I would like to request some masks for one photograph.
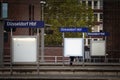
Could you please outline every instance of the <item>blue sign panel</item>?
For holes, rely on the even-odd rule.
[[[44,26],[44,21],[5,21],[5,23],[4,27],[9,28],[43,28]]]
[[[109,36],[109,33],[107,32],[90,32],[92,33],[87,33],[88,36]]]
[[[88,28],[75,27],[61,27],[60,30],[60,32],[88,32]]]

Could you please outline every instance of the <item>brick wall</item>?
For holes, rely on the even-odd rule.
[[[57,60],[58,63],[58,59],[60,61],[62,61],[63,50],[62,47],[45,47],[44,52],[45,50],[44,54],[44,58],[46,62],[55,62],[55,57]],[[9,47],[5,47],[4,51],[4,60],[9,59],[11,58],[9,57],[5,57],[6,56],[10,56],[10,48]],[[42,52],[39,52],[39,55],[41,55],[40,53]],[[68,59],[67,57],[66,59]],[[40,56],[40,57],[41,57],[42,56]]]
[[[62,56],[63,51],[62,47],[45,47],[45,55],[48,56]]]

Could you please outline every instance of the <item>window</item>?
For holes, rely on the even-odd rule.
[[[94,13],[94,20],[97,20],[98,18],[98,14],[96,13]]]
[[[82,4],[85,5],[86,5],[86,1],[82,1]]]
[[[1,3],[1,18],[8,18],[8,3]]]
[[[100,17],[100,21],[103,21],[103,14],[101,12]]]
[[[99,23],[99,21],[103,21],[103,13],[94,13],[94,20],[97,20]]]
[[[100,9],[103,9],[103,0],[100,0]]]
[[[91,7],[92,6],[92,2],[90,1],[88,1],[88,6]]]
[[[98,2],[96,1],[94,1],[94,9],[97,9]]]

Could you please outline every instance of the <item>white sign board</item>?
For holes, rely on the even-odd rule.
[[[12,62],[36,62],[37,60],[37,37],[35,36],[13,36],[12,39]]]
[[[105,43],[106,45],[105,41],[91,41],[91,56],[105,56],[105,48],[106,50]]]
[[[83,56],[84,50],[84,39],[80,38],[64,38],[64,55],[65,57],[74,56]]]

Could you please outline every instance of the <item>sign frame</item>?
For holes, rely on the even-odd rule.
[[[14,64],[21,63],[19,64],[23,63],[21,64],[25,63],[26,64],[37,63],[38,61],[37,57],[38,59],[37,55],[38,57],[38,45],[37,47],[38,40],[37,36],[12,36],[11,42],[12,44],[12,52],[11,50],[12,54],[11,53],[12,59],[11,58],[12,64]],[[14,53],[14,43],[13,39],[16,38],[34,38],[36,40],[35,43],[35,48],[36,46],[35,51],[36,52],[35,55],[36,53],[35,60],[36,61],[30,61],[32,62],[26,61],[14,61],[14,56],[15,58]],[[21,45],[21,44],[20,43],[20,45]],[[19,46],[19,45],[18,44],[18,46]]]
[[[68,57],[73,56],[77,57],[78,56],[83,57],[84,55],[84,39],[82,38],[64,38],[64,57]],[[68,46],[68,44],[69,44],[69,45]],[[73,50],[73,48],[74,48],[74,49]],[[82,49],[79,49],[80,48]],[[77,51],[76,52],[76,50],[77,50]]]
[[[4,27],[9,28],[44,28],[44,21],[10,21],[6,20],[4,26]]]
[[[58,30],[61,32],[88,32],[88,28],[84,27],[62,27]]]
[[[102,40],[102,41],[93,41],[91,40],[91,42],[90,42],[90,54],[92,58],[92,56],[106,56],[106,41],[105,40]],[[102,54],[94,54],[97,53],[97,52],[100,53],[101,52]],[[97,48],[97,45],[99,49],[96,49]],[[98,50],[98,51],[95,51],[95,50]],[[98,45],[99,45],[99,46]],[[94,48],[95,48],[95,49]],[[94,51],[95,51],[95,52]],[[103,52],[103,53],[102,53]]]
[[[88,32],[87,35],[90,36],[109,36],[109,33],[107,32]]]

